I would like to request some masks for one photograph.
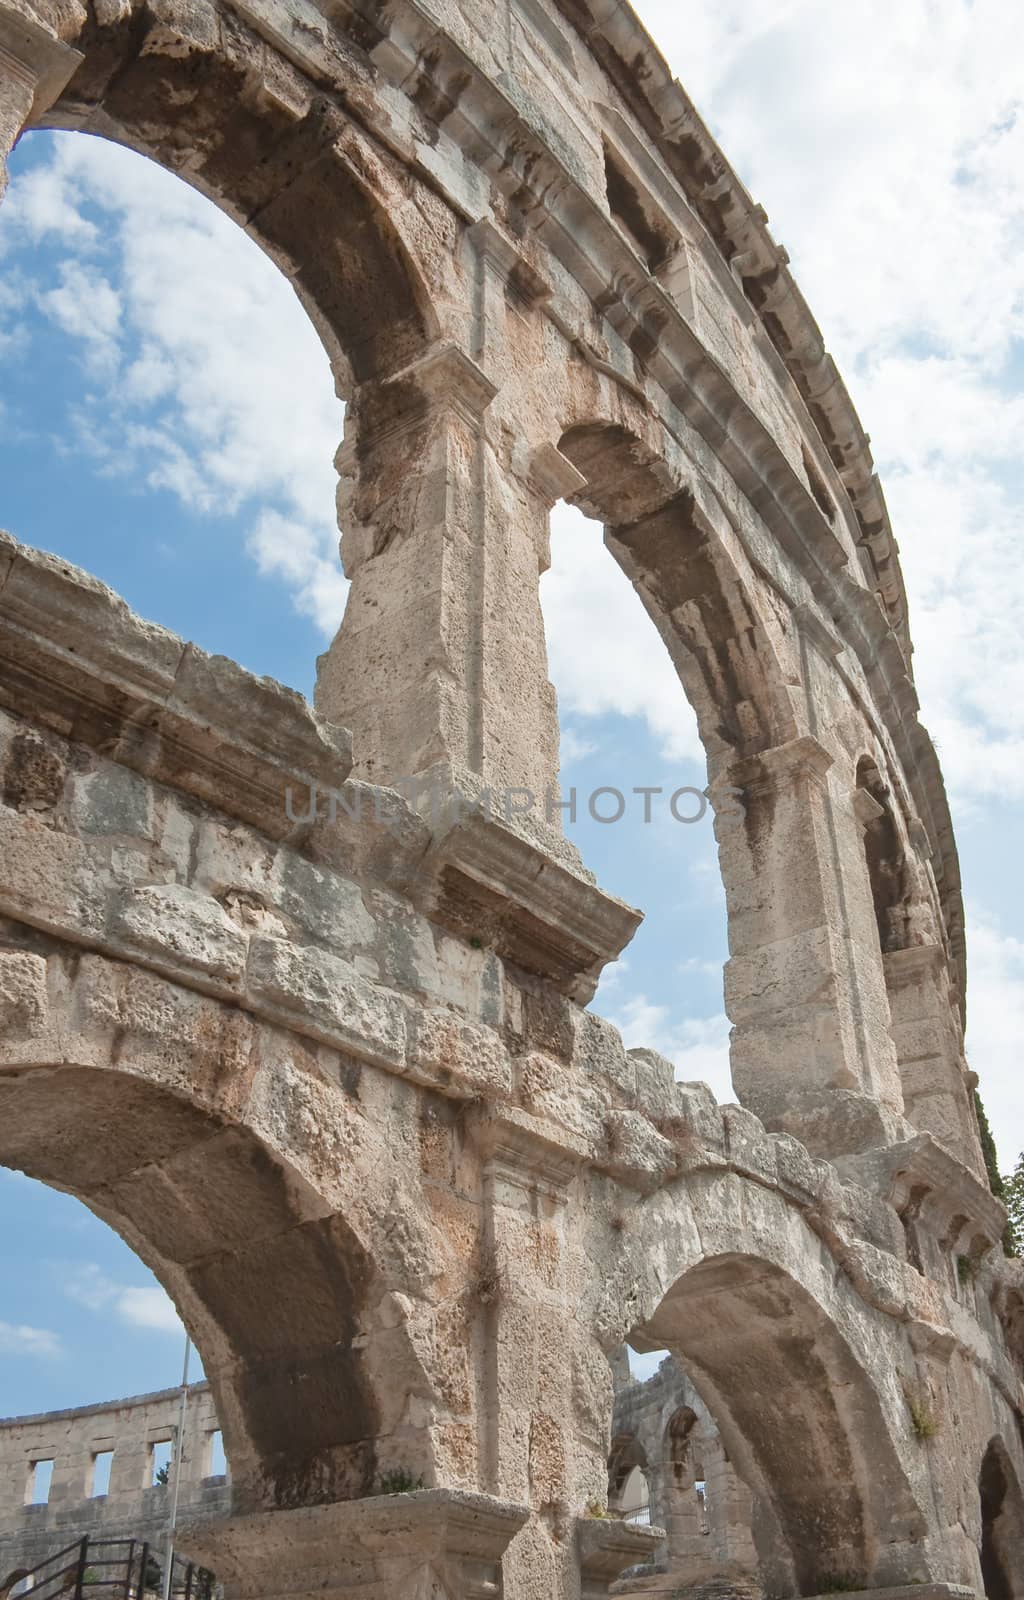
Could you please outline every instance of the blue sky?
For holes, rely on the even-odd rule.
[[[968,910],[970,1047],[1007,1169],[1024,1146],[1024,1094],[1017,1061],[1024,1025],[1024,886],[1018,842],[1024,807],[1024,562],[1019,551],[1020,440],[1024,423],[1024,131],[1014,84],[1010,8],[1001,3],[863,0],[848,16],[815,0],[650,0],[637,6],[773,223],[870,430],[904,560],[924,715],[940,746],[958,829]],[[336,556],[333,455],[343,426],[325,355],[286,281],[233,224],[182,184],[131,153],[79,135],[31,134],[16,151],[0,229],[0,524],[25,541],[60,553],[110,582],[142,614],[309,694],[315,662],[341,617],[345,588]],[[162,1291],[124,1244],[72,1199],[0,1170],[0,1416],[171,1385],[180,1371],[180,1329]],[[562,706],[563,782],[579,787],[701,784],[703,769],[695,728],[661,644],[590,523],[562,506],[553,515],[553,568],[542,584],[552,672]],[[725,916],[709,820],[683,827],[661,812],[645,827],[637,806],[615,827],[582,818],[573,835],[604,886],[645,909],[648,919],[595,1002],[633,1044],[652,1044],[730,1099],[721,990]]]

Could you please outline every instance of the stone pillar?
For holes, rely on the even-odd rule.
[[[510,444],[502,457],[487,418],[496,387],[477,362],[453,344],[439,344],[419,361],[381,384],[364,386],[350,406],[339,463],[343,564],[352,584],[338,636],[320,662],[315,703],[320,714],[353,730],[354,775],[385,785],[418,774],[443,792],[492,790],[500,813],[506,792],[527,789],[537,798],[536,817],[545,824],[544,795],[558,777],[558,734],[555,696],[548,679],[538,580],[547,560],[550,485],[512,466]],[[560,827],[557,810],[549,826]]]
[[[892,951],[882,957],[891,1013],[891,1030],[896,1048],[907,1118],[915,1129],[933,1134],[982,1181],[987,1181],[971,1099],[971,1084],[962,1052],[958,1010],[951,992],[948,959],[940,944],[928,943]]]
[[[707,1512],[709,1527],[707,1539],[714,1561],[737,1569],[756,1574],[758,1561],[752,1535],[753,1499],[751,1492],[738,1476],[720,1442],[705,1449]]]
[[[566,1187],[574,1169],[553,1151],[533,1149],[512,1130],[495,1130],[484,1174],[484,1275],[493,1281],[494,1296],[483,1312],[481,1389],[483,1400],[481,1458],[484,1482],[490,1492],[537,1507],[570,1504],[572,1454],[566,1425],[571,1409],[571,1347],[575,1331],[564,1296]],[[506,1582],[510,1593],[528,1592],[527,1574],[540,1579],[542,1592],[556,1596],[564,1593],[566,1554],[535,1520],[506,1564]]]
[[[802,736],[731,767],[711,785],[729,922],[730,957],[725,970],[725,1007],[733,1024],[731,1069],[738,1098],[773,1130],[790,1132],[818,1155],[839,1155],[884,1145],[902,1137],[902,1099],[880,964],[869,959],[851,918],[850,891],[853,873],[862,871],[859,833],[848,802],[842,813],[829,787],[830,754],[811,736]]]
[[[435,1600],[440,1592],[452,1600],[503,1600],[501,1557],[527,1518],[527,1509],[482,1495],[439,1489],[250,1515],[181,1529],[179,1543],[193,1559],[213,1571],[224,1586],[226,1600],[346,1600]]]
[[[674,1572],[685,1571],[692,1563],[704,1560],[708,1552],[707,1536],[703,1532],[700,1502],[696,1490],[696,1476],[693,1461],[694,1442],[690,1440],[682,1458],[666,1461],[663,1482],[663,1522],[667,1537],[669,1569]]]
[[[83,58],[80,53],[49,32],[41,22],[0,2],[0,199],[6,189],[7,179],[6,159],[23,127],[31,118],[37,118],[56,100]]]

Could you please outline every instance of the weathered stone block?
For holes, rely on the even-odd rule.
[[[149,837],[151,829],[152,791],[146,781],[128,769],[111,764],[105,764],[96,771],[76,778],[72,787],[71,816],[74,824],[85,833]]]
[[[393,1067],[404,1065],[406,1043],[405,1012],[398,997],[360,977],[349,964],[323,950],[274,939],[254,938],[250,948],[246,985],[253,996],[289,1017],[298,1031],[342,1047],[363,1058]]]
[[[634,1107],[636,1095],[636,1067],[626,1051],[619,1031],[609,1022],[592,1012],[581,1010],[575,1013],[575,1036],[572,1063],[590,1077],[599,1080],[603,1078],[620,1095],[623,1105]]]
[[[409,1008],[407,1021],[408,1037],[407,1067],[410,1074],[423,1082],[429,1082],[443,1092],[460,1097],[475,1096],[505,1098],[511,1093],[512,1075],[509,1059],[499,1037],[492,1031],[463,1021],[456,1013],[438,1009],[432,1010]]]
[[[605,1150],[599,1158],[599,1164],[622,1182],[642,1190],[659,1188],[678,1168],[678,1159],[673,1144],[661,1135],[654,1126],[638,1113],[630,1111],[610,1111],[605,1118]]]
[[[46,981],[46,961],[41,957],[26,951],[0,952],[0,1030],[6,1039],[30,1037],[42,1032],[45,1027],[48,1007]]]
[[[127,947],[167,968],[202,974],[233,988],[240,984],[246,961],[249,940],[215,900],[179,884],[149,886],[124,892],[113,918],[114,936]]]
[[[290,850],[281,850],[276,861],[270,891],[278,908],[316,941],[329,946],[334,953],[344,958],[350,958],[352,952],[366,950],[373,944],[376,934],[376,925],[365,905],[358,885],[329,868],[322,867]]]
[[[657,1124],[674,1116],[676,1106],[675,1088],[676,1076],[674,1064],[656,1051],[642,1047],[627,1050],[627,1056],[635,1065],[635,1108]]]
[[[106,870],[77,837],[57,831],[35,817],[0,808],[0,908],[9,915],[75,939],[96,936],[104,923],[106,907]]]
[[[605,1119],[609,1109],[608,1095],[569,1066],[537,1051],[530,1051],[519,1057],[516,1063],[516,1080],[518,1091],[525,1105],[538,1116],[552,1120],[595,1147],[603,1141],[605,1133]]]

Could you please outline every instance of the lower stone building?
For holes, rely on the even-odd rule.
[[[730,1600],[760,1594],[755,1525],[759,1510],[756,1499],[737,1474],[714,1421],[688,1377],[673,1357],[667,1355],[656,1372],[645,1381],[631,1379],[625,1359],[615,1363],[616,1394],[609,1461],[608,1513],[663,1529],[666,1536],[650,1561],[627,1572],[617,1586],[618,1592],[670,1597],[706,1582],[727,1583]]]
[[[0,1600],[14,1600],[32,1590],[35,1570],[78,1540],[132,1540],[149,1546],[155,1564],[163,1565],[169,1512],[168,1468],[177,1427],[180,1390],[170,1389],[146,1395],[0,1421]],[[754,1527],[758,1505],[733,1468],[715,1423],[680,1364],[669,1355],[647,1380],[633,1379],[624,1347],[612,1363],[616,1394],[609,1454],[608,1514],[664,1531],[664,1538],[649,1561],[628,1571],[617,1586],[621,1592],[669,1596],[708,1577],[729,1572],[737,1597],[758,1592]],[[207,1383],[189,1387],[179,1490],[181,1556],[188,1558],[188,1527],[230,1512],[230,1485],[223,1466],[219,1423]]]
[[[149,1544],[156,1565],[164,1561],[171,1492],[165,1469],[178,1421],[180,1389],[47,1413],[17,1417],[0,1422],[0,1600],[31,1589],[34,1570],[85,1535],[98,1541],[130,1539]],[[179,1485],[179,1514],[182,1525],[228,1514],[231,1486],[222,1467],[220,1427],[207,1383],[189,1387]]]

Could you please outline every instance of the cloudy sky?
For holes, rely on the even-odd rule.
[[[1024,140],[1015,9],[1008,0],[867,0],[843,8],[815,0],[645,0],[638,9],[783,241],[871,434],[904,561],[924,716],[940,747],[958,828],[970,927],[970,1046],[1006,1169],[1024,1146],[1024,1095],[1016,1058],[1024,1031],[1024,899],[1018,842],[1024,809],[1024,561],[1019,548],[1020,440],[1024,418]],[[325,355],[287,283],[241,232],[182,184],[132,154],[82,136],[34,134],[20,144],[0,225],[0,525],[101,575],[147,617],[310,693],[315,659],[339,621],[346,591],[336,557],[333,456],[342,428]],[[0,1415],[25,1412],[168,1385],[178,1380],[180,1327],[161,1290],[124,1246],[74,1200],[0,1171]],[[562,709],[564,782],[578,786],[701,783],[703,770],[693,722],[659,642],[592,525],[563,508],[554,514],[554,567],[543,583],[552,670]],[[710,826],[634,817],[613,827],[582,820],[576,838],[605,886],[646,909],[647,922],[597,1000],[633,1044],[653,1044],[730,1099],[721,991],[725,919]]]

